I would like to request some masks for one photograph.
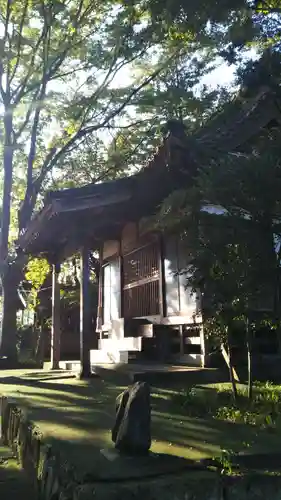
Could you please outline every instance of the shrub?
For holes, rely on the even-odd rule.
[[[178,392],[172,395],[172,403],[183,409],[189,416],[210,417],[226,421],[241,423],[258,426],[260,428],[275,428],[281,426],[281,388],[268,382],[264,384],[259,383],[254,385],[253,399],[250,402],[247,397],[246,388],[240,387],[238,391],[238,401],[234,404],[229,386],[218,386],[209,388],[197,387],[192,387]]]

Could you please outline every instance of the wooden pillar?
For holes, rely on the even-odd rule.
[[[158,251],[159,273],[159,314],[163,317],[167,315],[166,298],[165,274],[164,249],[164,243],[163,236],[159,234],[158,241]]]
[[[102,338],[102,334],[103,314],[103,265],[102,267],[103,261],[103,248],[101,245],[99,252],[99,265],[100,265],[99,269],[98,290],[98,302],[97,315],[96,330],[96,334],[98,334],[100,339]],[[96,344],[95,348],[99,347]]]
[[[91,320],[92,316],[91,312],[90,289],[90,280],[89,257],[89,249],[84,246],[80,253],[81,284],[80,287],[80,359],[81,367],[80,378],[87,378],[91,376],[90,355],[90,342],[92,330]]]
[[[201,355],[201,367],[203,367],[203,369],[206,365],[206,359],[205,342],[205,338],[203,325],[200,325],[200,337]]]
[[[59,369],[60,353],[60,339],[61,335],[60,318],[60,285],[58,279],[59,274],[60,270],[60,264],[56,263],[52,265],[52,319],[51,342],[51,369],[54,370]]]
[[[184,356],[185,350],[185,346],[184,342],[185,342],[184,336],[184,332],[183,325],[179,325],[179,332],[180,348],[180,357]]]

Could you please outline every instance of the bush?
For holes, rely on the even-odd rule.
[[[190,416],[205,417],[210,417],[226,421],[241,423],[258,426],[260,428],[273,428],[281,427],[281,388],[268,382],[264,384],[258,383],[254,385],[253,398],[250,402],[247,397],[246,389],[241,386],[238,390],[238,400],[235,405],[229,386],[218,386],[210,388],[192,387],[172,395],[172,403],[181,408]]]

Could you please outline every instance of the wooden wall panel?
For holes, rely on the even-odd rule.
[[[117,258],[112,260],[107,264],[103,268],[103,322],[106,324],[113,320],[120,318],[121,308],[120,310],[121,302],[121,289],[120,264],[120,260],[117,256]]]
[[[129,223],[124,226],[124,227],[121,234],[121,250],[122,254],[123,254],[135,247],[137,245],[138,237],[138,230],[137,223]]]
[[[165,279],[166,301],[166,306],[167,316],[171,315],[178,314],[180,310],[179,293],[179,286],[177,273],[178,269],[178,265],[177,244],[176,238],[172,237],[165,240],[164,247],[164,273]]]
[[[103,260],[105,260],[109,258],[110,257],[115,256],[120,254],[120,245],[119,241],[115,240],[108,240],[104,242],[103,249]]]
[[[186,287],[187,279],[186,274],[181,274],[188,264],[188,247],[175,236],[165,237],[164,252],[164,268],[166,297],[166,304],[167,316],[180,315],[192,315],[196,313],[198,306],[196,295],[191,292],[191,287]]]

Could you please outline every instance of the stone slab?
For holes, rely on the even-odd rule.
[[[94,468],[93,480],[110,481],[120,481],[150,478],[163,476],[171,474],[178,474],[185,471],[206,470],[206,467],[198,462],[167,454],[158,454],[151,452],[146,456],[132,456],[124,455],[114,448],[105,448],[100,450],[100,456]]]

